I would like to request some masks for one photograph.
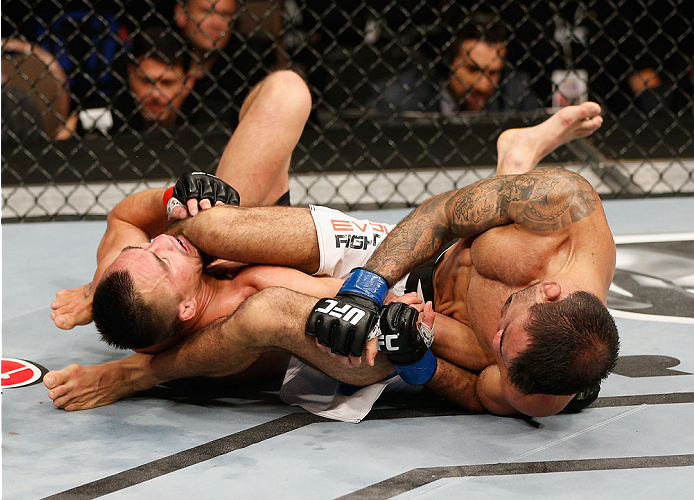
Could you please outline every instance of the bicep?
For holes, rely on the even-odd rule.
[[[465,188],[454,192],[447,204],[448,217],[451,222],[451,228],[455,236],[460,237],[474,236],[493,227],[514,223],[526,229],[538,232],[549,232],[564,228],[575,222],[589,216],[599,205],[599,198],[589,183],[579,175],[561,168],[544,168],[517,175],[503,175],[481,180]]]

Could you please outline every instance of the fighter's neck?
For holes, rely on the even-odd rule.
[[[202,284],[200,290],[196,296],[197,306],[197,311],[194,319],[189,322],[186,326],[187,329],[196,330],[200,329],[218,318],[227,316],[233,313],[243,300],[256,291],[245,285],[238,279],[218,279],[211,276],[203,275]]]

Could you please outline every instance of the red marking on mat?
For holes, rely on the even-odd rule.
[[[4,388],[9,388],[25,386],[33,383],[41,377],[41,370],[36,366],[26,361],[12,358],[1,358],[1,386]]]

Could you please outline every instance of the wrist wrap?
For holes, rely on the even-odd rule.
[[[388,292],[388,287],[385,279],[376,273],[360,268],[355,268],[348,276],[337,294],[346,293],[355,293],[366,297],[376,301],[379,307],[382,305]]]
[[[423,358],[413,364],[407,365],[397,365],[393,364],[393,366],[403,380],[410,385],[421,385],[427,383],[435,374],[437,367],[437,360],[429,348],[427,350]]]

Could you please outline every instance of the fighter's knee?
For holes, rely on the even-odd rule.
[[[295,106],[298,108],[307,108],[309,111],[312,104],[311,95],[304,78],[294,71],[290,70],[278,70],[267,76],[262,85],[269,90],[279,93],[283,98],[277,102],[282,106]]]

